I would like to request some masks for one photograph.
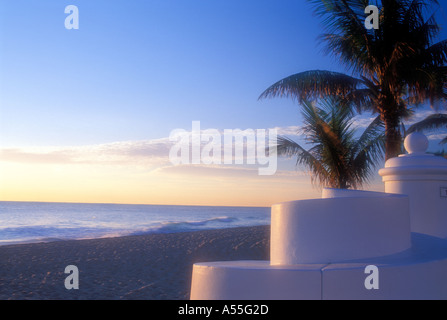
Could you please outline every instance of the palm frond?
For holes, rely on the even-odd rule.
[[[437,129],[442,128],[447,128],[447,114],[441,114],[437,113],[431,115],[420,121],[412,125],[408,128],[406,132],[407,134],[408,135],[414,132],[421,132],[421,131]]]
[[[328,96],[337,96],[342,98],[359,111],[369,110],[379,113],[385,124],[386,138],[386,159],[396,156],[400,153],[400,137],[399,124],[408,114],[409,105],[416,106],[428,102],[437,110],[442,107],[447,108],[447,40],[442,40],[436,43],[440,34],[440,27],[435,18],[435,6],[439,7],[439,2],[435,0],[309,0],[314,6],[316,15],[323,19],[324,33],[320,38],[329,54],[339,58],[346,66],[351,75],[328,71],[314,70],[298,73],[277,82],[271,86],[260,95],[259,99],[274,97],[291,97],[299,101],[323,99]],[[366,16],[364,9],[370,4],[375,4],[379,9],[379,29],[368,30],[364,25]],[[312,130],[307,131],[312,134]]]
[[[378,165],[383,158],[385,151],[385,132],[378,131],[373,134],[368,135],[369,137],[361,141],[358,145],[356,149],[357,154],[353,160],[353,166],[357,168],[358,177],[359,182],[366,180],[372,176],[377,168]]]
[[[281,136],[277,138],[277,143],[276,148],[278,155],[290,157],[296,156],[297,158],[296,164],[299,166],[303,166],[307,168],[311,174],[312,183],[316,184],[317,182],[321,185],[329,185],[329,174],[327,170],[323,164],[310,152],[306,150],[297,143],[289,138]]]
[[[313,70],[295,74],[285,78],[277,82],[264,91],[258,99],[262,99],[276,97],[284,97],[297,99],[301,102],[305,100],[311,100],[331,95],[345,96],[363,85],[363,81],[345,74],[331,71]]]
[[[368,1],[359,0],[355,1],[325,0],[321,1],[312,1],[315,6],[315,13],[322,18],[326,33],[319,37],[320,41],[325,44],[325,52],[338,58],[348,69],[360,74],[371,69],[375,62],[369,58],[372,58],[370,54],[374,31],[366,29],[364,23],[366,16],[364,10],[369,5]]]
[[[432,60],[438,62],[435,64],[442,65],[444,64],[447,59],[447,39],[441,41],[431,45],[428,49],[427,47],[426,53]]]
[[[377,149],[373,150],[373,158],[374,162],[383,156],[384,140],[384,125],[382,121],[380,116],[377,116],[368,126],[356,142],[355,146],[352,150],[356,157],[360,152],[364,152],[370,148],[374,145]]]
[[[360,137],[356,139],[355,131],[352,127],[352,110],[344,104],[343,98],[329,97],[318,104],[303,100],[302,107],[302,113],[304,121],[303,130],[306,136],[305,141],[312,145],[310,149],[306,150],[299,144],[285,137],[278,137],[276,149],[279,156],[297,157],[297,165],[306,167],[311,174],[313,184],[317,181],[320,186],[339,188],[358,188],[371,177],[372,169],[383,154],[383,143],[384,139],[383,124],[378,116],[368,127]]]

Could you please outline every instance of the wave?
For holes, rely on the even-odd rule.
[[[81,227],[74,227],[65,225],[57,226],[44,226],[42,225],[6,227],[0,228],[0,245],[5,245],[23,243],[50,242],[56,241],[119,237],[121,236],[151,234],[152,233],[169,233],[186,232],[231,227],[237,225],[238,218],[227,216],[221,216],[202,220],[168,221],[154,223],[144,226],[135,225],[133,226],[116,226],[112,227],[100,224]]]
[[[223,217],[218,217],[197,221],[172,221],[162,222],[156,225],[153,225],[138,231],[131,234],[134,235],[138,235],[152,233],[169,233],[182,232],[195,231],[209,229],[222,228],[222,224],[226,224],[226,226],[230,227],[232,223],[239,219],[235,217],[229,217],[225,216]]]

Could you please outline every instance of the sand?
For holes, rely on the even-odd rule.
[[[49,300],[62,299],[67,300],[75,299],[90,300],[95,299],[180,300],[189,299],[192,270],[193,264],[197,262],[239,260],[269,260],[269,246],[270,230],[269,226],[261,226],[167,234],[155,234],[114,238],[85,240],[62,241],[43,243],[0,246],[0,299],[28,299]],[[64,282],[69,275],[64,273],[65,266],[74,265],[79,269],[79,289],[66,290]]]

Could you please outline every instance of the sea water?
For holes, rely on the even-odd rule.
[[[20,202],[0,202],[0,245],[20,243],[45,242],[60,240],[101,238],[154,233],[171,233],[247,226],[270,225],[270,208],[260,207],[193,206],[161,205],[94,204],[70,203]]]

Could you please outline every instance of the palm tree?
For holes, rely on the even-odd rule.
[[[356,130],[352,128],[353,122],[351,109],[343,107],[341,99],[329,98],[321,102],[321,107],[317,107],[314,103],[303,101],[302,106],[302,114],[304,118],[303,131],[305,135],[305,141],[313,145],[310,149],[306,150],[296,142],[285,137],[277,137],[277,154],[285,156],[297,156],[297,165],[302,165],[310,170],[312,182],[324,187],[339,188],[345,189],[350,188],[356,189],[362,186],[372,175],[378,161],[383,158],[384,148],[384,134],[383,125],[379,116],[370,124],[360,137],[356,139]]]
[[[327,52],[336,56],[350,70],[351,75],[332,71],[314,70],[298,73],[278,81],[263,92],[259,98],[283,96],[296,98],[300,101],[316,99],[329,95],[338,95],[351,102],[359,112],[369,110],[379,114],[385,126],[385,139],[386,159],[398,156],[402,139],[399,128],[402,117],[406,116],[410,104],[416,106],[428,101],[436,108],[447,105],[447,40],[434,43],[440,29],[433,14],[426,18],[426,12],[430,8],[429,4],[438,4],[437,0],[427,0],[427,4],[421,0],[382,0],[379,7],[380,12],[379,29],[367,29],[364,24],[366,16],[364,9],[370,2],[366,0],[310,0],[315,6],[316,13],[324,19],[327,32],[320,37],[326,45]]]
[[[434,113],[434,114],[428,116],[424,119],[418,122],[411,125],[408,129],[404,131],[404,136],[411,134],[413,132],[420,132],[437,129],[443,128],[447,128],[447,114],[438,113]],[[445,138],[440,141],[440,144],[446,144],[447,142],[447,135]]]

